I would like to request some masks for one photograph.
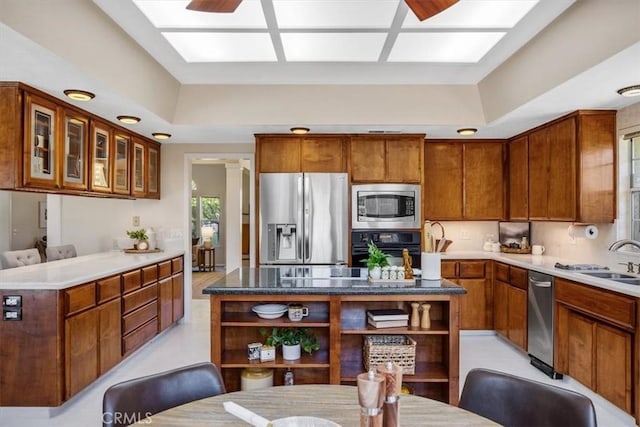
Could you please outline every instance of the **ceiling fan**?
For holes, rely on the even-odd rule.
[[[443,11],[458,2],[460,0],[405,0],[406,3],[420,21],[427,19]],[[230,13],[234,12],[242,0],[191,0],[186,8],[194,11],[220,13]]]

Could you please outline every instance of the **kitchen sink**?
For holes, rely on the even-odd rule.
[[[612,280],[621,283],[632,285],[640,285],[640,277],[633,275],[628,274],[606,271],[604,272],[584,272],[580,273],[588,276],[600,278]]]

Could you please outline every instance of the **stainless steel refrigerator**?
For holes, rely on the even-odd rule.
[[[348,257],[348,179],[346,173],[262,173],[260,177],[260,264],[346,264]]]

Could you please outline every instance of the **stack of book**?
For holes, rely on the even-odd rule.
[[[367,318],[368,324],[376,328],[403,327],[408,327],[409,314],[401,309],[376,309],[376,310],[367,310]]]

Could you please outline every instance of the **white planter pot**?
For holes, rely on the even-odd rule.
[[[381,277],[382,270],[380,266],[376,266],[369,270],[369,275],[371,279],[380,279]]]
[[[301,348],[300,344],[290,346],[288,345],[283,344],[282,347],[283,360],[296,360],[300,359],[301,355]]]

